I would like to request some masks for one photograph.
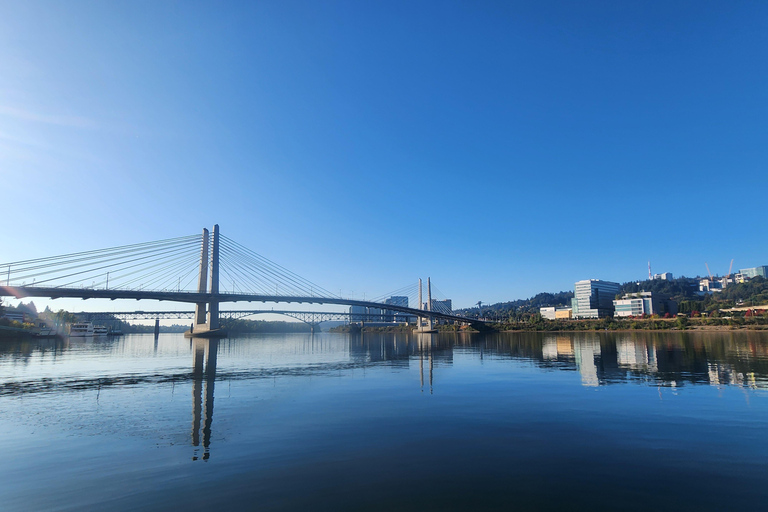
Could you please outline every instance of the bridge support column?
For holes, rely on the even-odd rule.
[[[209,236],[208,230],[204,228],[203,233],[201,251],[200,267],[197,293],[207,293],[207,278],[208,258]],[[195,309],[195,321],[194,323],[198,325],[206,323],[206,303],[197,303]]]
[[[184,335],[191,337],[226,337],[226,332],[220,329],[219,316],[219,301],[217,300],[219,291],[219,226],[215,225],[213,229],[213,241],[209,261],[209,233],[207,229],[203,229],[203,237],[201,250],[200,271],[198,282],[198,293],[210,293],[210,303],[197,303],[195,310],[195,320],[191,330]],[[210,291],[208,291],[208,269],[210,265]]]
[[[433,318],[431,314],[427,314],[426,317],[426,324],[424,323],[425,317],[421,316],[417,318],[417,327],[414,332],[425,333],[432,333],[437,332],[433,325]],[[431,292],[431,279],[428,277],[428,294],[427,311],[431,312],[432,303]],[[422,301],[422,280],[419,278],[419,311],[424,309]]]
[[[213,231],[213,241],[211,259],[211,267],[210,286],[211,300],[209,304],[208,319],[208,327],[209,331],[215,331],[220,328],[219,319],[219,302],[216,300],[219,293],[219,226],[214,224]]]

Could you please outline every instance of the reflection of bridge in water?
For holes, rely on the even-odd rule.
[[[343,368],[347,370],[382,365],[408,367],[417,359],[421,392],[428,386],[431,395],[439,368],[453,365],[455,356],[461,354],[478,357],[490,356],[499,359],[526,360],[546,370],[579,372],[582,386],[596,386],[632,382],[669,387],[678,387],[687,384],[729,385],[768,389],[768,343],[750,340],[748,336],[711,336],[707,339],[685,333],[659,335],[602,333],[538,334],[534,333],[481,335],[451,334],[360,333],[348,337],[348,354],[350,365],[329,365],[327,371]],[[193,446],[200,446],[200,429],[202,424],[203,459],[209,458],[217,353],[220,341],[196,339],[193,348]],[[305,371],[309,373],[325,370],[314,367]]]
[[[214,394],[217,369],[217,363],[220,340],[216,338],[198,338],[191,339],[192,365],[192,414],[191,445],[198,449],[202,445],[202,457],[197,449],[191,459],[195,460],[209,460],[214,407]],[[398,344],[393,338],[390,345],[396,349],[392,352],[381,350],[373,351],[384,355],[384,358],[394,356],[399,359],[404,356],[407,362],[417,351],[419,358],[420,386],[423,393],[425,384],[425,361],[428,366],[428,381],[430,394],[432,394],[434,363],[435,359],[450,363],[452,352],[447,346],[438,351],[435,342],[438,337],[430,333],[414,333],[415,339],[403,339],[398,345],[406,350],[397,350]],[[349,341],[349,357],[359,363],[347,368],[364,367],[378,363],[387,359],[370,358],[372,345],[366,342],[364,334],[360,334]],[[384,341],[376,336],[379,342]],[[385,349],[382,342],[380,348]]]
[[[206,460],[210,457],[209,449],[211,438],[211,429],[213,418],[214,395],[218,347],[218,339],[195,338],[193,342],[193,368],[192,375],[193,417],[191,438],[193,447],[200,447],[201,414],[202,416],[202,438],[203,452],[202,459]],[[197,460],[199,455],[195,454],[192,460]]]
[[[32,378],[26,381],[0,380],[0,395],[21,397],[35,393],[102,391],[112,386],[173,385],[190,382],[192,399],[192,418],[189,441],[194,448],[194,459],[209,459],[214,429],[214,399],[216,382],[330,375],[385,366],[418,369],[419,376],[412,375],[413,391],[441,393],[441,377],[459,359],[486,359],[502,365],[505,360],[525,363],[547,372],[572,371],[577,385],[596,386],[632,383],[663,388],[690,385],[732,386],[745,388],[768,389],[768,337],[759,333],[644,333],[580,333],[558,334],[523,333],[483,334],[449,334],[367,333],[344,335],[276,335],[265,345],[269,337],[216,339],[195,338],[189,341],[190,370],[159,373],[149,367],[143,374],[119,369],[112,373],[102,371],[87,380],[76,374],[62,378]],[[85,347],[111,355],[123,344],[148,349],[143,353],[150,357],[158,356],[158,342],[152,348],[152,337],[129,336],[95,343],[65,340],[4,341],[0,346],[0,358],[10,358],[22,365],[45,354],[56,360],[80,353]],[[289,355],[288,364],[269,365],[275,347]],[[227,360],[224,371],[217,363]]]

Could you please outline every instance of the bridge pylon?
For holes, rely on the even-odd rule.
[[[430,314],[425,317],[419,316],[417,319],[417,326],[414,332],[421,333],[434,333],[438,331],[434,327],[434,317]],[[427,311],[431,313],[432,309],[431,282],[431,278],[428,278],[428,292]],[[418,309],[420,310],[424,309],[424,305],[422,301],[422,280],[419,278],[418,297],[419,302]]]
[[[195,307],[195,317],[191,329],[184,334],[188,337],[226,337],[226,331],[220,328],[219,307],[219,228],[218,224],[213,226],[212,239],[212,245],[208,230],[204,228],[202,237],[200,267],[198,282],[198,293],[210,294],[210,301],[197,303]],[[210,285],[208,285],[208,270],[210,266]],[[211,247],[209,259],[209,244]]]

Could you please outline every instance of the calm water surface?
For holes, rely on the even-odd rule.
[[[765,510],[768,499],[768,335],[755,333],[577,334],[432,335],[326,334],[257,335],[214,341],[184,339],[181,335],[133,335],[110,340],[0,342],[0,433],[3,449],[0,465],[0,510],[593,510]]]

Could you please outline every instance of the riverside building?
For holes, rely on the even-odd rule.
[[[741,274],[745,277],[749,279],[753,278],[758,277],[768,278],[768,266],[759,266],[757,267],[744,269],[740,269],[739,272]]]
[[[572,300],[572,314],[573,318],[601,318],[613,316],[614,309],[613,302],[615,297],[619,292],[620,286],[618,283],[593,279],[589,279],[576,282],[574,289],[574,297]]]
[[[552,320],[561,319],[572,319],[572,307],[541,307],[540,310],[541,317]]]
[[[662,315],[668,313],[674,316],[677,312],[677,303],[668,299],[668,297],[650,292],[639,292],[637,293],[625,294],[622,298],[613,301],[614,307],[614,316],[619,317],[638,317],[644,315]]]

